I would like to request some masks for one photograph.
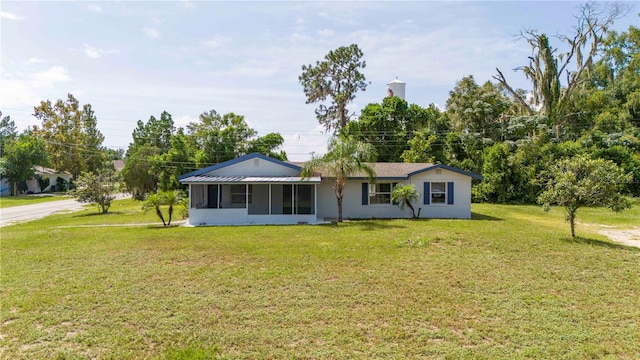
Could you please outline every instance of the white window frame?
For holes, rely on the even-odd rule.
[[[430,205],[442,206],[446,206],[448,201],[447,185],[447,181],[439,182],[441,181],[435,182],[432,181],[430,184]],[[436,202],[435,203],[433,195],[436,194],[441,194],[443,195],[442,200],[444,201],[440,202]],[[444,191],[434,191],[434,187],[435,188],[434,184],[443,184]]]
[[[369,183],[368,205],[373,206],[380,206],[393,205],[392,195],[393,189],[393,182],[382,182],[380,183]],[[389,202],[371,202],[378,195],[387,195],[388,193],[389,198]],[[378,185],[387,185],[388,183],[390,191],[378,191]]]

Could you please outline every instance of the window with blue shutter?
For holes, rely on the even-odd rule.
[[[448,182],[447,185],[447,204],[451,205],[454,204],[454,182]]]

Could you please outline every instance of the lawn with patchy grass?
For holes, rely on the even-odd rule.
[[[203,358],[241,359],[320,358],[405,359],[428,358],[594,358],[637,359],[640,353],[640,249],[617,245],[578,225],[578,239],[571,239],[560,208],[546,214],[537,206],[473,205],[474,220],[385,220],[348,222],[337,225],[260,226],[187,228],[183,227],[132,226],[90,227],[96,225],[156,221],[151,213],[141,215],[138,202],[124,201],[115,203],[112,215],[93,215],[95,208],[2,228],[2,318],[1,357],[9,359],[56,358],[180,359]],[[634,225],[640,212],[638,205],[627,215],[617,215],[597,208],[579,212],[579,221]]]
[[[4,208],[16,206],[35,204],[39,203],[70,199],[71,197],[64,195],[60,195],[49,194],[45,195],[31,195],[9,196],[0,196],[0,208]]]

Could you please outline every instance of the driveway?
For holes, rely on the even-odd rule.
[[[78,202],[74,199],[66,199],[68,200],[63,200],[27,205],[17,206],[0,209],[0,227],[2,227],[18,222],[30,221],[44,217],[59,211],[76,211],[81,209],[85,205]]]

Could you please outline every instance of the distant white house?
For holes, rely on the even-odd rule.
[[[302,164],[281,161],[254,153],[180,176],[180,182],[189,186],[189,225],[291,224],[304,223],[314,224],[337,218],[337,207],[335,194],[332,188],[333,179],[319,172],[312,177],[304,178],[300,176]],[[421,208],[421,218],[456,218],[467,219],[471,217],[471,179],[482,179],[482,176],[449,166],[424,163],[371,163],[377,174],[375,183],[370,183],[365,175],[357,175],[349,178],[343,197],[343,218],[348,219],[385,218],[411,218],[410,210],[401,210],[391,199],[392,188],[397,184],[413,184],[422,195],[414,205],[416,209]]]
[[[50,191],[61,191],[61,189],[57,189],[57,179],[61,178],[68,184],[72,176],[70,173],[40,166],[36,166],[36,176],[40,176],[42,178],[49,178],[49,185],[43,189],[41,189],[35,177],[27,181],[27,185],[28,191],[34,193],[38,193]]]

